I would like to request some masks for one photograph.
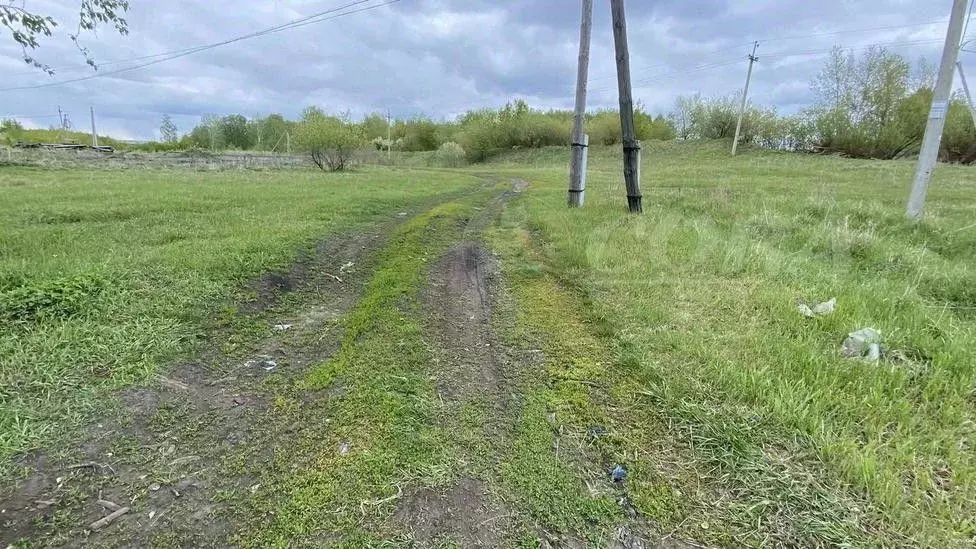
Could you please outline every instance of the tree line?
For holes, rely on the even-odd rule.
[[[239,114],[204,116],[197,125],[182,135],[169,116],[164,116],[160,126],[161,140],[138,147],[147,150],[232,150],[306,153],[324,170],[343,170],[356,152],[367,148],[394,152],[434,151],[437,161],[446,166],[483,161],[511,149],[569,145],[572,121],[572,111],[532,109],[524,100],[516,100],[501,108],[472,110],[451,121],[436,121],[426,116],[389,120],[383,113],[374,113],[355,121],[347,114],[328,113],[319,107],[307,107],[298,120],[288,120],[279,113],[252,119]],[[840,154],[852,157],[890,159],[917,154],[929,112],[935,70],[923,60],[914,67],[904,58],[881,47],[871,47],[860,55],[835,47],[811,85],[815,103],[801,112],[783,116],[772,107],[748,104],[743,117],[742,143],[767,149]],[[638,103],[635,115],[637,137],[641,140],[731,140],[734,135],[740,95],[734,93],[721,97],[680,96],[670,113],[653,116]],[[950,103],[941,152],[941,160],[970,163],[976,160],[976,130],[964,97],[957,93]],[[586,130],[592,145],[615,145],[622,141],[618,111],[604,110],[586,114]],[[12,139],[14,123],[0,124],[0,139]]]
[[[836,47],[810,85],[815,97],[814,104],[801,112],[787,116],[778,115],[774,108],[750,104],[744,113],[742,142],[763,148],[840,154],[858,158],[893,159],[918,154],[931,104],[935,71],[932,65],[921,59],[914,68],[905,58],[876,45],[860,55]],[[696,96],[678,98],[674,111],[670,114],[678,139],[731,139],[734,135],[740,95],[733,94],[725,97],[707,98]],[[964,94],[958,92],[951,98],[939,158],[944,161],[971,163],[976,159],[976,130]]]

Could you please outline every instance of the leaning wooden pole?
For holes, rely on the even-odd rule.
[[[584,123],[586,103],[588,72],[592,22],[592,0],[582,0],[582,9],[577,81],[573,124],[568,203],[569,207],[578,207],[583,205],[585,192],[587,156],[588,152],[588,139],[584,132]]]
[[[631,213],[642,213],[642,197],[640,189],[640,142],[636,139],[633,108],[632,90],[624,4],[623,0],[610,0],[616,56],[624,163],[624,175],[627,191],[628,206]]]

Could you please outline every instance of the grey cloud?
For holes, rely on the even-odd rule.
[[[451,116],[472,107],[501,104],[517,95],[546,108],[572,106],[580,5],[577,0],[405,0],[387,7],[234,44],[122,74],[63,86],[26,91],[0,92],[0,115],[51,113],[61,104],[80,123],[91,104],[100,112],[101,127],[132,138],[153,138],[162,113],[172,114],[181,128],[188,130],[202,114],[239,112],[248,116],[278,112],[294,117],[309,103],[356,115],[389,109],[398,115]],[[936,59],[945,24],[829,35],[822,34],[838,30],[913,24],[946,19],[951,2],[908,2],[893,0],[814,2],[771,0],[629,0],[627,4],[635,93],[653,112],[667,112],[676,96],[686,94],[724,95],[741,89],[751,40],[762,41],[751,94],[753,100],[791,113],[811,101],[807,84],[818,70],[825,51],[836,43],[857,48],[873,42],[925,42],[891,46],[909,59]],[[198,45],[248,33],[347,2],[314,0],[240,1],[229,10],[225,3],[188,0],[179,3],[133,2],[129,16],[131,35],[119,38],[106,30],[86,41],[105,72],[127,66],[112,61]],[[592,54],[590,107],[615,107],[614,54],[607,2],[596,0]],[[63,34],[43,44],[38,56],[61,69],[54,80],[88,74],[80,56]],[[19,60],[19,49],[0,39],[0,88],[49,81],[48,77],[30,71]],[[35,5],[51,6],[70,18],[74,13],[63,3],[37,0]]]

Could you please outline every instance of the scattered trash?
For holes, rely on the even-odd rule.
[[[257,493],[261,486],[260,484],[255,484],[250,487],[250,492],[253,494]]]
[[[274,324],[274,329],[280,331],[287,331],[291,329],[293,325],[291,324],[276,324],[275,326]]]
[[[148,515],[149,520],[151,520],[155,518],[156,514],[157,514],[155,510],[151,511],[150,511]]]
[[[240,406],[245,404],[246,400],[243,398],[239,397],[235,397],[232,402],[236,406]]]
[[[818,304],[813,308],[813,312],[818,315],[826,315],[834,312],[837,303],[836,298],[831,298],[830,300]]]
[[[255,366],[259,366],[263,367],[267,371],[271,371],[277,366],[277,362],[265,356],[255,360],[249,360],[245,362],[244,367],[250,368]]]
[[[612,480],[617,483],[622,482],[626,479],[628,474],[626,470],[622,466],[618,465],[613,469],[611,474]]]
[[[355,265],[353,262],[346,262],[340,269],[340,273],[344,273],[350,269]]]
[[[880,332],[873,328],[868,327],[849,333],[843,343],[840,351],[842,356],[849,359],[863,359],[870,362],[877,362],[881,357],[881,345],[882,337]]]
[[[828,301],[814,304],[812,307],[808,304],[801,301],[797,306],[797,310],[804,316],[809,318],[813,318],[817,316],[824,316],[833,313],[836,307],[836,298],[832,298]]]
[[[155,492],[160,490],[162,486],[158,483],[152,483],[148,488],[150,491]]]
[[[351,444],[348,440],[344,440],[339,446],[338,451],[340,455],[345,455],[349,453],[351,449]]]
[[[405,217],[409,214],[406,212],[399,212],[397,215],[400,217]]]

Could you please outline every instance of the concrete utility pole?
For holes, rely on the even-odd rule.
[[[749,63],[745,85],[738,115],[738,117],[732,148],[732,156],[736,155],[738,142],[740,137],[741,127],[749,89],[752,71],[754,64],[758,59],[755,54],[758,47],[758,42],[755,42],[752,52],[748,57]]]
[[[388,114],[387,118],[388,126],[388,138],[387,142],[388,146],[388,164],[392,166],[392,117],[391,112],[388,108]]]
[[[976,125],[976,110],[974,107],[967,80],[966,79],[961,62],[960,63],[957,59],[956,64],[966,97],[967,97],[967,102],[975,127]]]
[[[939,70],[929,115],[917,164],[915,177],[905,215],[910,219],[918,221],[923,217],[926,194],[933,170],[937,161],[948,108],[953,76],[960,44],[963,24],[966,17],[968,0],[954,0]]]
[[[92,145],[94,147],[98,147],[98,139],[96,131],[95,120],[95,116],[93,106],[90,106],[91,123]]]
[[[582,0],[582,10],[577,82],[572,135],[572,144],[568,203],[569,207],[578,207],[583,205],[584,201],[588,147],[588,137],[584,132],[584,124],[586,103],[588,72],[592,23],[592,0]]]
[[[624,176],[627,189],[628,206],[631,213],[642,213],[642,197],[640,187],[640,156],[641,146],[635,135],[631,79],[625,12],[623,0],[610,0],[616,56],[621,125],[622,133],[624,164]]]

